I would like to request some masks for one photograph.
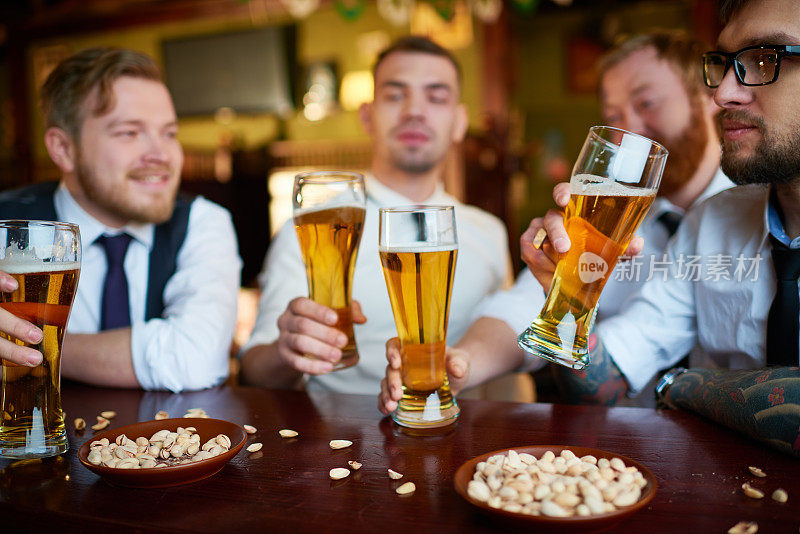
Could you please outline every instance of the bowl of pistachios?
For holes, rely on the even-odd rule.
[[[78,457],[82,464],[111,484],[129,487],[163,487],[184,484],[204,479],[220,471],[244,446],[246,439],[245,429],[232,422],[211,418],[197,419],[175,418],[141,422],[98,433],[80,447]]]

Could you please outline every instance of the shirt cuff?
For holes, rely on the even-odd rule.
[[[629,348],[634,345],[630,339],[630,329],[619,328],[623,325],[615,324],[615,319],[610,319],[598,325],[596,329],[596,333],[613,362],[624,376],[629,386],[628,396],[632,397],[639,394],[658,370],[646,365],[645,358],[636,355]],[[616,335],[615,332],[627,332],[628,336],[624,337]]]

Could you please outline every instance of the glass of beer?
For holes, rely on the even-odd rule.
[[[305,265],[310,298],[318,303],[331,308],[338,314],[338,320],[335,327],[348,336],[347,344],[342,350],[342,359],[334,366],[334,371],[354,366],[359,358],[354,335],[351,310],[353,275],[366,212],[366,202],[364,178],[360,173],[339,171],[319,171],[298,174],[295,178],[293,200],[294,223]]]
[[[61,346],[80,272],[81,248],[78,225],[56,222],[4,220],[0,223],[0,270],[12,275],[18,282],[18,290],[8,293],[0,292],[0,307],[15,315],[32,323],[43,331],[43,340],[38,344],[28,344],[0,332],[0,337],[39,350],[43,356],[42,363],[34,368],[2,360],[2,380],[0,394],[0,458],[39,458],[57,455],[66,451],[68,447],[60,396],[60,376]]]
[[[589,363],[587,340],[593,324],[598,300],[608,278],[655,198],[668,153],[664,147],[642,136],[616,128],[595,126],[591,128],[571,175],[571,196],[564,215],[564,223],[571,242],[570,250],[559,257],[550,290],[542,310],[531,326],[518,337],[519,347],[548,360],[576,369],[584,369]]]
[[[399,339],[401,351],[401,371],[403,395],[392,417],[399,425],[415,428],[434,428],[449,425],[455,421],[460,410],[451,391],[445,367],[445,350],[450,301],[458,250],[454,206],[410,206],[398,208],[380,208],[379,213],[379,252]]]

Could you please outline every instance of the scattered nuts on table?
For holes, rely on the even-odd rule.
[[[104,411],[100,414],[103,418],[108,419],[112,419],[116,416],[116,412],[114,411]]]
[[[186,411],[188,412],[182,417],[187,418],[209,418],[209,417],[203,408],[192,408]]]
[[[396,493],[400,495],[404,495],[411,494],[416,490],[415,484],[412,482],[406,482],[400,486],[396,489]]]
[[[262,445],[263,447],[262,443],[252,443],[246,448],[247,452],[254,453],[262,449]]]
[[[787,491],[781,488],[778,488],[772,493],[771,498],[777,502],[784,503],[788,501],[788,495]]]
[[[751,466],[749,466],[748,469],[752,475],[756,476],[761,478],[766,477],[766,473],[764,473],[764,471],[757,467]]]
[[[254,426],[244,424],[243,427],[246,433],[249,434],[254,434],[258,431],[257,430]]]
[[[475,500],[486,503],[491,507],[517,513],[562,517],[597,515],[635,504],[641,497],[642,489],[648,484],[643,475],[636,467],[628,466],[619,458],[608,459],[591,456],[578,457],[571,451],[565,448],[557,457],[553,451],[547,451],[538,459],[532,455],[510,450],[507,455],[497,454],[477,464],[475,473],[467,488],[468,495]]]
[[[351,469],[356,470],[360,469],[362,466],[362,464],[356,461],[348,461],[348,463],[351,468]]]
[[[154,417],[155,420],[161,420],[169,418],[169,416],[168,412],[161,410],[156,413]]]
[[[756,534],[758,531],[758,526],[756,522],[751,522],[741,521],[732,527],[728,530],[728,534]]]
[[[228,451],[231,443],[227,435],[221,434],[207,441],[200,449],[200,438],[193,427],[184,428],[178,427],[176,431],[160,430],[150,438],[142,437],[133,440],[122,434],[116,437],[113,443],[106,438],[94,441],[90,445],[88,461],[94,465],[124,469],[157,468],[190,463],[204,460]]]
[[[278,431],[280,432],[279,433],[282,438],[291,438],[296,437],[298,436],[298,432],[288,429],[283,429]]]
[[[398,480],[402,478],[403,474],[397,472],[391,469],[388,469],[388,474],[390,478],[394,480]]]
[[[330,478],[334,480],[339,480],[349,476],[350,470],[343,468],[332,468],[329,473]]]
[[[742,489],[745,495],[751,498],[760,499],[764,497],[764,493],[758,489],[754,488],[748,483],[744,483],[742,486]]]
[[[86,425],[86,423],[84,419],[80,418],[76,418],[74,421],[74,426],[77,431],[80,431],[85,429]]]
[[[335,450],[349,447],[353,444],[351,441],[347,440],[332,440],[329,444],[330,448]]]
[[[110,421],[104,418],[98,418],[98,422],[94,425],[90,426],[92,430],[101,430],[109,426],[110,422]]]

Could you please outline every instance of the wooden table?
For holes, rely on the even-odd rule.
[[[616,528],[625,532],[724,532],[740,520],[757,520],[761,532],[797,532],[800,525],[800,461],[687,413],[634,408],[581,407],[544,404],[524,404],[463,400],[461,419],[448,435],[417,437],[404,434],[377,411],[375,397],[226,387],[177,395],[94,388],[66,383],[62,397],[69,421],[78,416],[90,421],[102,410],[117,410],[114,427],[151,418],[161,408],[178,417],[194,406],[204,408],[210,416],[258,427],[258,432],[251,440],[265,445],[257,459],[243,451],[216,476],[188,485],[163,489],[129,489],[113,487],[83,467],[77,459],[77,448],[91,437],[91,430],[77,437],[70,423],[70,451],[61,457],[27,465],[0,461],[0,528],[1,532],[40,531],[47,525],[70,531],[117,532],[125,531],[250,532],[479,532],[500,531],[503,527],[462,500],[453,488],[453,473],[467,459],[492,450],[523,445],[564,444],[594,447],[625,455],[649,467],[658,480],[659,490],[651,505]],[[755,484],[770,491],[781,486],[789,491],[789,503],[779,504],[768,497],[757,501],[744,496],[740,484],[754,479],[746,470],[750,464],[761,468],[769,475]],[[414,496],[400,497],[392,490],[399,484],[387,478],[387,467],[400,472],[418,487]],[[330,468],[344,466],[351,459],[364,463],[361,470],[342,481],[333,482],[327,477]],[[332,452],[327,443],[334,438],[354,441],[352,448]],[[281,440],[276,430],[291,427],[301,435],[295,440]]]

